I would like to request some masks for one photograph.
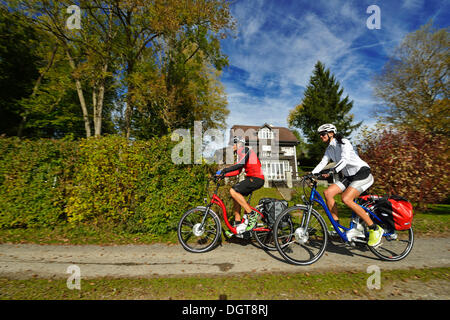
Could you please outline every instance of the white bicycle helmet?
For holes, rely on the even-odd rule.
[[[332,124],[324,124],[320,126],[317,131],[320,133],[323,132],[333,132],[335,135],[337,132],[337,131],[336,127]]]

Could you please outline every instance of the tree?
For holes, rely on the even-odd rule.
[[[299,143],[296,147],[296,156],[298,160],[308,158],[308,156],[309,152],[307,143],[305,142],[303,137],[301,135],[298,130],[291,128],[290,128],[292,132],[299,142]],[[302,166],[305,164],[301,163]]]
[[[77,92],[73,85],[72,70],[68,62],[63,48],[56,46],[54,52],[42,50],[42,55],[47,52],[48,56],[43,61],[39,76],[35,83],[32,94],[27,97],[21,99],[19,103],[23,108],[24,112],[23,131],[23,136],[30,137],[37,137],[60,138],[68,135],[74,138],[79,138],[86,137],[86,129],[83,115],[80,111],[80,104]],[[105,94],[102,115],[102,133],[114,133],[115,131],[111,117],[114,107],[115,91],[109,89]],[[83,93],[88,97],[93,96],[93,87],[84,83]],[[93,123],[93,117],[88,115],[89,122]]]
[[[202,100],[200,96],[192,97],[190,88],[199,78],[208,83],[207,76],[202,75],[205,71],[204,65],[212,66],[219,71],[228,63],[226,57],[221,53],[219,39],[225,36],[228,29],[233,29],[234,24],[229,11],[228,2],[224,0],[209,1],[205,0],[198,1],[160,0],[152,2],[134,0],[120,2],[114,1],[113,13],[118,19],[121,30],[121,41],[120,56],[124,74],[122,81],[125,88],[123,100],[125,104],[123,128],[128,138],[137,123],[164,125],[163,128],[149,128],[153,131],[162,133],[185,124],[199,108],[199,104],[185,103],[190,100]],[[212,98],[216,95],[215,86],[203,93]],[[213,120],[209,116],[206,121]],[[216,114],[210,111],[209,115]],[[138,121],[133,121],[136,116]]]
[[[353,124],[353,115],[349,113],[353,106],[353,101],[349,101],[349,97],[341,98],[344,90],[336,79],[322,63],[318,61],[315,66],[313,74],[305,91],[302,102],[289,112],[288,120],[289,126],[300,128],[308,143],[309,158],[304,164],[315,164],[322,156],[326,146],[321,141],[317,132],[317,128],[324,123],[332,123],[337,127],[338,132],[346,136],[350,135],[352,131],[360,126],[361,122]]]
[[[431,21],[418,30],[407,35],[386,64],[380,74],[374,78],[374,94],[386,104],[376,111],[383,121],[398,126],[414,129],[423,129],[428,132],[448,135],[450,131],[450,116],[449,87],[448,82],[450,61],[449,46],[450,42],[448,28],[438,30],[432,27]]]
[[[82,113],[87,137],[91,136],[91,128],[89,110],[85,92],[88,85],[91,90],[91,98],[92,116],[94,124],[94,134],[97,136],[101,135],[104,99],[107,90],[106,85],[114,73],[111,69],[114,65],[114,53],[112,46],[117,35],[117,27],[112,18],[111,11],[108,11],[108,6],[97,1],[81,1],[80,4],[83,8],[83,28],[71,30],[65,26],[69,16],[66,12],[72,3],[71,1],[43,1],[31,0],[26,2],[15,0],[10,0],[8,10],[24,13],[37,29],[51,37],[51,41],[55,43],[63,49],[71,70],[73,87],[77,93]]]
[[[227,113],[225,100],[221,92],[217,74],[227,63],[227,59],[220,50],[220,38],[225,37],[227,29],[232,29],[234,23],[226,0],[201,0],[197,1],[159,0],[152,1],[132,0],[106,0],[78,1],[81,17],[81,29],[66,28],[66,21],[70,15],[66,12],[72,1],[9,0],[2,3],[6,10],[24,14],[31,25],[49,38],[46,52],[41,55],[50,68],[41,68],[36,89],[52,76],[73,89],[77,95],[87,138],[92,135],[92,121],[95,136],[101,135],[106,97],[114,97],[114,104],[118,110],[116,120],[129,139],[132,127],[135,132],[148,130],[139,126],[151,124],[150,133],[162,135],[179,126],[186,127],[187,121],[201,117],[214,126],[222,125]],[[55,90],[57,82],[53,81],[54,87],[44,95],[38,96],[45,90],[36,90],[30,101],[23,101],[29,110],[39,102],[35,99],[44,97],[59,101],[64,90]],[[62,52],[71,72],[59,73],[63,68],[51,67],[54,63],[50,53],[55,50],[60,61]],[[22,119],[30,119],[27,114]]]
[[[34,81],[38,76],[39,72],[38,70],[41,59],[33,52],[32,48],[36,45],[38,37],[36,31],[26,23],[21,15],[11,12],[4,8],[0,7],[0,110],[0,134],[5,134],[9,136],[17,135],[20,127],[23,109],[19,102],[23,98],[29,96],[33,90]]]
[[[176,71],[183,76],[178,79],[165,80],[166,75],[162,74],[156,79],[145,81],[140,81],[144,86],[136,86],[135,96],[136,100],[131,125],[131,135],[137,138],[146,139],[155,136],[160,136],[168,133],[176,128],[192,128],[195,121],[203,121],[203,129],[224,128],[225,118],[228,114],[227,103],[222,84],[218,80],[220,73],[200,59],[200,62],[188,61],[186,69]],[[138,76],[144,76],[146,72],[137,73]]]

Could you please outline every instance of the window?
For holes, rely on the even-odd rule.
[[[294,147],[281,147],[281,152],[283,152],[285,156],[294,156]]]
[[[261,139],[272,139],[274,138],[273,133],[270,129],[266,128],[262,128],[258,133],[258,138]]]

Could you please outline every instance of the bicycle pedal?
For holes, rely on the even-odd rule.
[[[236,234],[234,234],[230,231],[226,230],[225,233],[225,235],[229,238],[230,238],[235,235]]]

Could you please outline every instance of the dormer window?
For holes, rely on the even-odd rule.
[[[265,127],[265,128],[260,129],[258,133],[258,138],[261,139],[272,139],[274,138],[273,131],[272,131],[268,128]]]

